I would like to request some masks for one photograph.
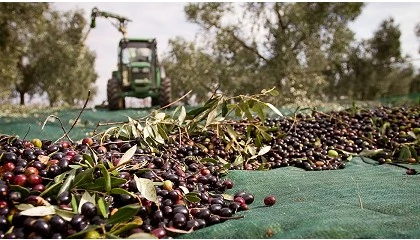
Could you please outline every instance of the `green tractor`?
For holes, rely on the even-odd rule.
[[[171,83],[170,79],[166,77],[163,66],[159,63],[157,55],[157,43],[155,38],[126,38],[126,25],[129,19],[111,13],[100,11],[96,8],[93,8],[91,16],[91,28],[96,27],[96,17],[100,16],[107,18],[112,18],[118,20],[118,23],[113,23],[123,35],[123,38],[120,40],[118,50],[118,70],[112,72],[112,77],[108,80],[107,91],[108,108],[111,110],[118,110],[125,109],[125,97],[129,97],[144,98],[151,97],[152,101],[152,106],[165,106],[171,103]]]

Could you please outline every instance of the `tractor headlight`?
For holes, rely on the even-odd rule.
[[[138,68],[132,68],[132,73],[139,73],[140,71],[140,69]]]
[[[150,69],[146,67],[147,68],[142,68],[142,72],[145,73],[150,73]]]

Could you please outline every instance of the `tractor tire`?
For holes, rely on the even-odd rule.
[[[160,88],[158,101],[160,106],[163,107],[171,103],[172,99],[171,98],[171,80],[168,78],[163,78],[161,84],[161,88]]]
[[[109,110],[120,110],[125,109],[125,98],[121,97],[122,89],[121,91],[121,86],[117,78],[112,78],[108,80],[107,89],[108,106]]]

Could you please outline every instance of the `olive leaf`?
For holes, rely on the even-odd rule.
[[[209,126],[211,124],[212,124],[217,115],[217,108],[214,109],[209,113],[206,121],[205,128]]]
[[[138,178],[135,174],[134,177],[134,179],[138,190],[141,194],[142,196],[148,200],[156,203],[157,204],[158,204],[158,200],[157,196],[156,189],[153,182],[149,179],[142,178]]]
[[[407,159],[412,157],[411,152],[408,146],[403,145],[400,150],[399,153],[398,159],[403,161],[407,161]]]
[[[72,182],[70,187],[73,188],[80,186],[78,185],[87,184],[85,183],[90,184],[94,181],[93,173],[95,169],[93,168],[89,168],[77,174]]]
[[[258,155],[261,156],[269,152],[271,148],[271,146],[265,146],[263,147],[259,150]]]
[[[93,158],[88,154],[83,154],[83,161],[84,159],[87,164],[88,164],[90,168],[93,168],[95,165]]]
[[[68,190],[70,187],[71,182],[72,182],[75,177],[76,173],[76,169],[71,169],[73,170],[70,170],[66,179],[61,187],[58,192],[57,195],[59,195],[64,192]]]
[[[359,156],[371,157],[376,155],[384,151],[383,149],[379,149],[373,150],[365,149],[361,151],[358,155]]]
[[[186,117],[186,110],[184,106],[181,106],[181,111],[179,116],[178,117],[179,125],[183,125],[182,124],[184,121]]]
[[[60,216],[65,220],[67,221],[71,221],[72,217],[77,213],[70,211],[64,210],[57,207],[55,207],[56,214]]]
[[[276,107],[269,103],[265,103],[266,107],[267,106],[278,115],[282,117],[283,117],[283,115]]]
[[[31,204],[22,203],[18,205],[17,204],[16,208],[21,211],[27,210],[35,207]]]
[[[137,149],[137,145],[136,144],[133,146],[124,153],[119,162],[119,165],[121,165],[131,160],[131,159],[134,155]]]
[[[135,218],[131,221],[127,223],[123,223],[117,224],[110,230],[110,233],[116,235],[127,232],[142,225],[143,224],[143,220],[139,217],[133,217]]]
[[[105,198],[100,197],[97,202],[97,204],[99,211],[102,215],[104,218],[108,218],[109,213],[109,209],[108,204],[104,199]]]
[[[130,204],[132,205],[127,205],[118,209],[118,211],[108,218],[107,224],[115,224],[124,222],[129,220],[136,215],[139,210],[141,206],[140,205],[136,205]]]
[[[198,195],[198,194],[194,192],[190,192],[184,195],[184,196],[186,200],[193,203],[197,203],[201,201],[201,199]]]
[[[39,206],[27,209],[21,212],[20,211],[20,215],[29,216],[39,216],[39,217],[43,216],[52,215],[56,213],[55,207],[52,205],[48,206]]]

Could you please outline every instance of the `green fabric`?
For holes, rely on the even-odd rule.
[[[53,121],[48,121],[45,125],[44,129],[42,129],[42,125],[49,115],[54,115],[60,118],[66,131],[68,131],[79,114],[81,110],[63,110],[56,112],[49,111],[43,112],[38,112],[35,114],[29,114],[25,116],[13,117],[0,117],[0,134],[17,135],[22,139],[29,130],[29,132],[26,139],[38,138],[42,139],[55,140],[61,137],[64,133],[58,120],[53,118],[49,118]],[[102,123],[110,122],[127,121],[129,116],[134,119],[140,118],[146,116],[150,111],[150,109],[139,110],[131,109],[111,112],[105,109],[85,109],[80,117],[78,122],[70,133],[69,136],[75,141],[81,140],[84,137],[89,136],[96,126],[99,121]],[[99,127],[97,132],[103,131],[110,127],[110,126]]]
[[[254,194],[255,200],[249,211],[236,213],[238,215],[246,215],[243,219],[231,220],[196,231],[190,234],[181,236],[181,238],[269,238],[268,232],[272,231],[272,238],[420,238],[420,175],[405,175],[405,169],[389,165],[377,165],[365,163],[359,158],[354,158],[345,169],[330,171],[315,171],[309,172],[293,167],[281,168],[264,172],[248,171],[231,171],[228,176],[234,182],[235,186],[229,193],[233,194],[237,191],[244,190]],[[277,196],[277,202],[274,206],[268,207],[264,206],[263,201],[264,197],[271,194]],[[419,165],[409,167],[420,170]]]

